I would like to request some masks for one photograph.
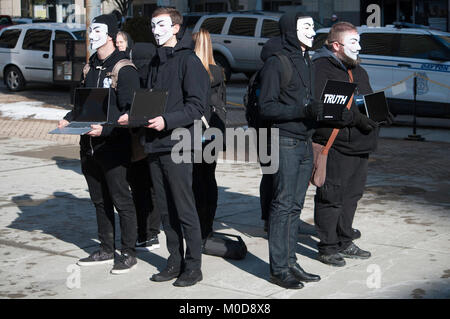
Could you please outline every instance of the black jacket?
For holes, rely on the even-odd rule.
[[[146,134],[145,153],[171,152],[173,146],[180,141],[175,140],[171,140],[172,131],[177,128],[188,128],[191,134],[191,146],[193,146],[193,126],[194,120],[200,120],[204,113],[209,101],[209,92],[210,84],[209,75],[199,59],[193,51],[194,43],[190,33],[186,33],[178,42],[174,48],[166,47],[158,47],[155,55],[149,65],[149,73],[147,81],[147,88],[168,89],[168,98],[164,114],[162,115],[165,121],[165,129],[159,132],[153,129],[146,129]]]
[[[334,127],[341,128],[332,147],[343,154],[352,155],[366,154],[376,150],[377,144],[378,129],[375,129],[368,134],[364,134],[352,123],[344,127],[338,122],[319,122],[319,126],[316,130],[312,140],[320,144],[325,145]],[[315,72],[315,98],[319,99],[328,78],[329,79],[344,81],[350,81],[346,66],[329,50],[325,46],[314,54],[312,58]],[[373,93],[367,72],[359,65],[351,69],[354,81],[357,85],[355,91],[355,95],[363,95]],[[360,113],[358,108],[353,100],[351,108],[352,113]]]
[[[130,141],[129,130],[126,128],[114,128],[108,125],[104,125],[101,136],[97,137],[91,137],[87,135],[82,135],[80,139],[80,152],[83,154],[93,155],[94,153],[103,152],[120,151],[124,152],[129,150],[130,146]],[[129,111],[132,102],[134,90],[139,88],[139,78],[136,70],[132,67],[126,66],[119,71],[118,77],[118,81],[116,90],[112,92],[113,96],[110,102],[112,107],[117,107],[119,116]],[[107,87],[109,81],[106,79],[106,73],[111,72],[115,64],[120,60],[126,58],[125,52],[121,52],[116,49],[109,57],[104,60],[100,60],[95,52],[89,59],[90,69],[84,82],[84,87]],[[73,119],[71,111],[63,118],[69,121]]]
[[[260,108],[259,113],[263,121],[270,121],[272,127],[279,128],[279,134],[304,140],[311,137],[316,122],[306,117],[305,110],[305,106],[312,97],[311,82],[312,73],[310,67],[311,63],[307,52],[303,55],[300,43],[297,37],[297,17],[302,14],[297,13],[289,13],[282,16],[279,22],[281,34],[281,52],[290,58],[292,64],[293,70],[291,79],[286,89],[280,91],[282,65],[280,59],[274,55],[280,48],[279,42],[278,38],[270,41],[262,52],[261,57],[266,59],[263,67],[260,72],[260,80],[261,86],[258,104]]]

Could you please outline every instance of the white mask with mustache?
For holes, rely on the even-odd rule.
[[[360,41],[360,35],[354,32],[352,33],[347,33],[344,35],[342,43],[344,50],[343,50],[345,55],[353,60],[357,60],[359,52],[361,48],[359,41]]]
[[[105,44],[107,41],[108,33],[107,35],[108,30],[108,26],[106,24],[98,23],[92,23],[89,28],[89,35],[90,45],[92,50],[96,50]]]
[[[297,19],[297,36],[300,42],[309,48],[311,48],[313,44],[314,37],[316,34],[314,30],[314,22],[312,18],[310,17],[306,17],[302,18]]]
[[[152,32],[158,45],[163,45],[173,36],[172,25],[172,21],[169,15],[162,15],[152,18],[151,22]]]

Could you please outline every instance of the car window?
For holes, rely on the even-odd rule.
[[[394,55],[393,51],[395,34],[391,33],[364,33],[360,35],[360,41],[361,49],[360,54],[377,55],[391,56]]]
[[[279,24],[278,26],[278,21],[268,19],[264,19],[263,22],[261,33],[261,37],[266,38],[270,38],[275,37],[280,35]]]
[[[7,17],[1,17],[0,20],[0,25],[7,25],[11,24],[11,20]]]
[[[85,40],[86,38],[86,31],[84,30],[80,31],[77,31],[73,32],[73,34],[76,38],[78,40]]]
[[[329,33],[318,33],[314,38],[314,40],[312,50],[317,50],[321,48],[324,44],[327,38],[328,34]]]
[[[52,32],[51,30],[37,29],[30,29],[26,32],[22,47],[25,50],[50,51],[50,43]]]
[[[218,18],[208,18],[204,20],[201,26],[201,28],[203,28],[207,30],[210,34],[220,34],[225,23],[226,19],[226,17],[222,17]]]
[[[231,22],[228,34],[230,35],[249,36],[253,36],[255,35],[255,31],[257,20],[256,18],[233,18],[232,22]]]
[[[20,29],[12,29],[8,30],[5,30],[0,36],[0,47],[3,48],[14,48],[16,45],[20,35],[21,31]]]
[[[73,38],[68,32],[56,30],[55,33],[55,40],[73,40]]]
[[[414,34],[402,34],[400,38],[398,56],[404,57],[415,58],[428,58],[431,51],[438,52],[442,50],[438,43],[433,40],[431,36],[426,35]]]

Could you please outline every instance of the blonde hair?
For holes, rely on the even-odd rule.
[[[213,55],[211,38],[209,32],[205,29],[201,28],[197,33],[193,33],[193,39],[195,42],[195,46],[194,50],[197,56],[198,56],[209,75],[211,80],[213,80],[213,77],[211,73],[209,65],[216,65]]]

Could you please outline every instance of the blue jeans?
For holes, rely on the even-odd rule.
[[[274,197],[271,203],[269,223],[269,246],[270,268],[271,274],[278,275],[289,270],[289,268],[295,265],[297,260],[295,252],[297,243],[300,218],[300,214],[303,207],[305,197],[312,171],[313,163],[313,153],[311,140],[301,140],[284,136],[280,136],[279,141],[279,171],[273,175],[273,185]]]

